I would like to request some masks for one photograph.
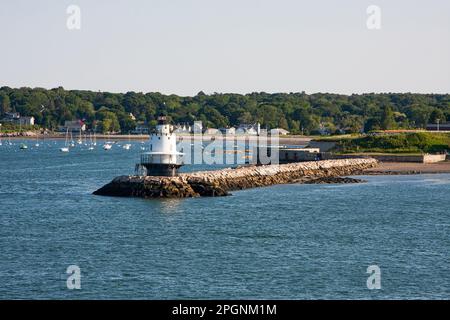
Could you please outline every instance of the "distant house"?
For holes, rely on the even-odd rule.
[[[286,130],[282,128],[273,128],[275,129],[271,129],[270,132],[272,134],[285,135],[289,134],[289,131]]]
[[[81,120],[72,120],[68,121],[65,121],[64,126],[60,126],[59,129],[60,131],[65,132],[63,131],[77,132],[81,132],[86,131],[86,127],[85,123]]]
[[[2,122],[16,124],[16,125],[33,126],[35,123],[35,119],[33,116],[29,117],[25,116],[25,117],[20,116],[20,113],[5,113],[5,116],[2,120]]]
[[[220,128],[219,131],[223,134],[231,135],[235,135],[236,133],[236,129],[233,127],[229,128]]]
[[[131,131],[131,134],[149,134],[149,127],[147,125],[143,124],[139,124],[137,125],[136,125],[135,129]]]
[[[3,119],[2,118],[2,122],[13,122],[18,121],[19,118],[20,120],[20,114],[18,113],[5,113],[5,115]]]
[[[206,135],[215,135],[221,132],[217,129],[213,128],[207,128],[204,133]]]
[[[35,124],[35,119],[32,115],[31,117],[21,117],[17,120],[18,122],[18,124],[26,126],[34,126]]]
[[[450,131],[450,123],[442,123],[440,124],[428,124],[426,128],[426,130],[431,131]]]
[[[188,124],[179,124],[175,126],[175,133],[184,134],[190,134],[192,129],[191,130],[191,126]]]
[[[258,123],[254,123],[256,124],[240,124],[236,130],[235,133],[241,135],[245,134],[248,135],[256,135],[260,133],[260,124]]]
[[[327,128],[325,124],[321,122],[318,129],[316,130],[318,131],[320,135],[327,135],[331,134],[331,133],[329,129],[330,128]],[[340,130],[338,131],[342,133],[342,134],[345,133],[345,129],[338,129]],[[340,131],[342,130],[342,132]]]

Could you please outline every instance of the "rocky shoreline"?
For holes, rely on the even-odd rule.
[[[24,132],[19,132],[5,133],[7,132],[0,133],[0,137],[3,138],[26,138],[35,137],[40,135],[33,131],[22,131]]]
[[[343,184],[362,183],[367,182],[366,180],[358,179],[347,177],[323,177],[321,178],[313,179],[309,181],[303,182],[306,184]]]
[[[374,159],[343,159],[341,160],[331,160],[286,164],[281,165],[251,166],[213,171],[194,172],[181,174],[177,177],[131,176],[120,176],[93,193],[94,195],[128,197],[155,198],[174,198],[227,196],[232,191],[280,184],[297,183],[349,183],[362,182],[362,180],[349,178],[341,178],[339,177],[357,174],[369,168],[375,167],[378,162]]]

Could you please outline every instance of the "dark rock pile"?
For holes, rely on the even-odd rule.
[[[348,177],[322,177],[320,178],[314,179],[304,182],[306,184],[344,184],[357,183],[361,183],[366,182],[365,180],[352,178]]]

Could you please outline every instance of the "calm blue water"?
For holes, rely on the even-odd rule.
[[[234,192],[233,197],[174,200],[149,200],[92,196],[92,192],[118,175],[133,173],[134,165],[138,158],[140,143],[133,143],[132,150],[126,151],[115,145],[110,152],[99,149],[94,151],[76,150],[64,155],[57,150],[64,142],[47,141],[41,147],[19,150],[18,146],[0,146],[0,299],[45,298],[72,299],[86,298],[165,299],[198,298],[237,299],[241,298],[302,299],[332,298],[389,299],[409,298],[450,299],[450,208],[449,204],[450,175],[367,177],[368,183],[355,185],[284,185]],[[66,267],[74,264],[82,268],[81,290],[67,290],[66,285]],[[381,267],[381,290],[368,290],[366,268],[373,263]]]

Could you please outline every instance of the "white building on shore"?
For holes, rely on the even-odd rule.
[[[35,118],[32,116],[21,116],[20,113],[6,113],[4,119],[3,117],[2,122],[15,124],[16,125],[31,126],[35,125]]]
[[[85,123],[81,120],[71,120],[69,121],[65,121],[64,125],[59,127],[59,130],[62,132],[68,131],[71,132],[82,132],[86,131],[86,127]]]

